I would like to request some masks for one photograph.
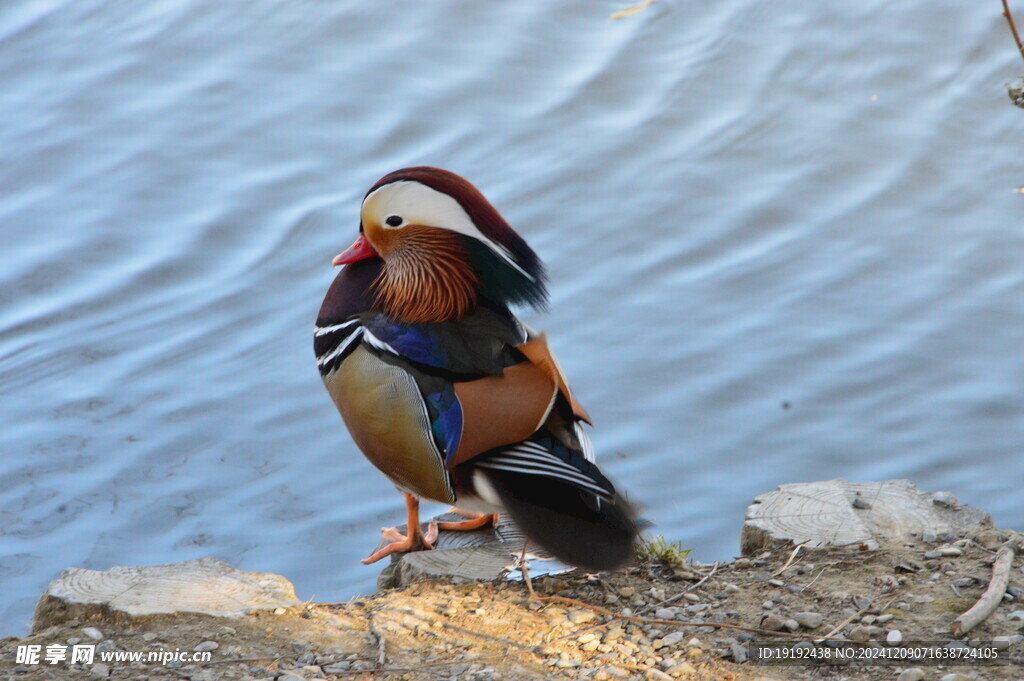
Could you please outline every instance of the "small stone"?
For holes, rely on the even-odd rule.
[[[683,662],[674,666],[667,670],[668,674],[673,677],[684,676],[689,676],[695,674],[697,670],[694,666],[687,662]]]
[[[304,676],[294,671],[290,670],[282,671],[278,677],[277,676],[277,681],[306,681]]]
[[[932,498],[933,504],[948,508],[956,506],[958,502],[957,498],[950,492],[946,491],[939,491],[932,494]]]
[[[961,556],[964,552],[960,549],[955,547],[944,547],[939,549],[939,554],[943,557],[957,557]]]
[[[860,618],[860,623],[866,625],[870,625],[875,624],[877,620],[876,616],[872,615],[865,615]]]
[[[890,614],[886,614],[884,615],[880,615],[875,618],[875,624],[883,624],[890,621],[894,619],[894,615]]]
[[[157,639],[159,635],[154,632],[147,632],[142,635],[143,640],[147,642],[151,642]]]
[[[779,587],[785,586],[785,582],[781,580],[775,579],[769,579],[767,583],[772,586]]]
[[[649,668],[646,673],[646,678],[651,681],[671,681],[672,677],[668,674],[662,671],[655,668]]]
[[[769,631],[781,631],[785,626],[785,620],[775,615],[768,615],[762,619],[761,624],[762,628]]]
[[[686,593],[683,597],[684,599],[694,603],[700,602],[700,597],[696,594],[692,593]]]
[[[197,652],[207,652],[216,650],[219,648],[219,644],[214,641],[207,640],[195,646],[194,651]]]
[[[931,550],[924,553],[923,556],[926,559],[936,559],[942,557],[942,553],[938,550]]]
[[[941,677],[940,681],[977,681],[971,677],[964,674],[958,673],[951,673],[945,675]]]
[[[585,624],[594,620],[598,616],[593,611],[580,609],[570,612],[568,617],[570,622],[574,624]]]
[[[925,529],[921,534],[921,538],[923,542],[930,543],[934,543],[938,541],[938,536],[935,531],[930,529]]]
[[[902,634],[900,630],[890,630],[886,636],[886,641],[887,645],[893,646],[897,645],[901,643],[903,639]]]
[[[665,620],[675,620],[675,613],[671,610],[667,608],[658,608],[655,613],[655,618]]]
[[[273,614],[278,615],[283,615],[287,612],[285,608],[281,607],[277,607],[273,612]]]
[[[729,583],[724,587],[724,591],[729,594],[732,594],[741,591],[740,587],[733,583]]]
[[[587,633],[582,635],[577,638],[577,642],[580,644],[585,644],[593,641],[597,638],[596,634],[592,633]]]
[[[90,674],[98,678],[105,679],[110,675],[110,666],[104,663],[100,662],[92,665],[89,669]]]
[[[85,627],[80,630],[85,636],[94,641],[101,641],[104,637],[103,633],[98,629],[94,627]],[[109,666],[107,672],[109,675]]]
[[[992,641],[992,646],[1000,650],[1007,650],[1011,645],[1013,637],[1009,636],[995,636]]]
[[[621,587],[619,591],[620,596],[627,598],[632,597],[637,591],[632,587]]]
[[[925,677],[925,672],[920,668],[915,667],[911,668],[905,669],[897,676],[897,681],[922,681]]]
[[[597,650],[601,644],[598,640],[594,640],[589,642],[582,645],[581,650],[588,652],[592,652]]]
[[[848,635],[849,639],[856,642],[866,642],[870,637],[870,631],[867,627],[861,626],[857,626],[850,630]]]
[[[581,666],[581,664],[579,661],[570,659],[560,659],[555,662],[554,666],[558,668],[575,668]]]
[[[1013,620],[1019,620],[1024,621],[1024,610],[1018,610],[1012,612],[1007,615],[1008,619]]]
[[[97,653],[106,653],[113,652],[119,650],[116,644],[110,639],[107,639],[97,644],[95,651]]]
[[[814,630],[823,624],[824,616],[819,613],[808,611],[803,612],[794,613],[794,618],[803,628]]]
[[[667,635],[662,639],[665,646],[673,646],[678,644],[684,638],[684,634],[680,631],[676,631],[671,633]]]
[[[67,639],[67,643],[70,645],[76,645],[80,643],[82,639],[78,637],[71,637]]]
[[[784,623],[784,627],[791,632],[795,632],[800,629],[800,625],[798,621],[794,619],[787,619]]]
[[[744,662],[748,659],[747,647],[735,643],[730,646],[729,652],[732,659],[735,663],[740,664]]]
[[[752,561],[748,558],[737,558],[733,563],[733,567],[736,569],[744,569],[748,568],[752,565]]]
[[[767,600],[762,603],[762,608],[765,609],[769,609],[773,608],[775,604],[773,600]]]
[[[872,505],[861,497],[857,495],[854,499],[852,503],[853,508],[864,510],[871,509]]]
[[[351,667],[351,663],[347,661],[341,661],[333,664],[323,665],[322,669],[324,673],[333,675],[347,672]]]

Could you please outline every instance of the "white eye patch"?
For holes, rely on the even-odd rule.
[[[387,184],[370,193],[362,203],[362,216],[365,221],[371,221],[385,228],[397,229],[407,224],[414,224],[447,229],[474,238],[488,246],[493,252],[518,271],[532,280],[532,276],[521,268],[505,248],[487,237],[479,230],[463,207],[451,196],[415,181],[405,180]],[[402,221],[395,224],[390,222],[394,217]]]

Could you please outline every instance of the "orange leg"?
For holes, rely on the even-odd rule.
[[[438,533],[438,523],[431,522],[425,535],[421,530],[418,512],[419,508],[419,500],[411,494],[404,493],[407,509],[407,534],[403,535],[394,527],[382,529],[382,537],[391,541],[391,543],[376,551],[368,557],[362,560],[362,564],[371,564],[395,552],[406,552],[432,549]]]
[[[488,514],[468,512],[453,506],[446,513],[455,513],[469,518],[464,521],[446,521],[438,523],[438,529],[448,531],[464,531],[477,529],[490,526],[497,526],[500,514]]]

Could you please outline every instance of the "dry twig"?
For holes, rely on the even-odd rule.
[[[957,637],[964,635],[987,618],[1001,602],[1008,585],[1009,574],[1015,554],[1014,542],[1008,541],[999,549],[992,567],[992,575],[987,589],[975,604],[968,610],[955,619],[951,628],[952,634]]]
[[[1003,14],[1007,21],[1021,55],[1022,59],[1024,59],[1024,45],[1018,32],[1010,11],[1007,0],[1002,0],[1002,4],[1004,9]]]

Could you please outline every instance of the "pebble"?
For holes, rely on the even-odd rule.
[[[897,678],[897,681],[922,681],[925,677],[925,673],[921,668],[913,667],[914,668],[909,668],[902,671]]]
[[[684,634],[680,631],[676,631],[669,634],[665,636],[662,640],[664,645],[668,646],[672,646],[676,645],[684,638]]]
[[[956,557],[960,556],[964,553],[961,549],[954,547],[943,547],[938,550],[940,556],[945,557]]]
[[[80,630],[85,636],[94,641],[101,641],[104,637],[103,633],[98,629],[94,627],[85,627]],[[109,667],[108,672],[109,674]]]
[[[1024,610],[1018,610],[1012,612],[1007,615],[1008,619],[1013,620],[1019,620],[1024,621]]]
[[[1011,645],[1019,643],[1024,640],[1024,636],[1017,634],[1015,635],[1007,635],[997,636],[993,638],[993,645],[1000,649],[1008,649]]]
[[[588,652],[592,652],[598,649],[601,644],[598,640],[593,640],[581,646],[581,650]]]
[[[598,616],[593,611],[580,609],[582,610],[576,610],[570,613],[568,617],[569,621],[575,624],[585,624],[594,620]]]
[[[283,615],[287,612],[285,608],[283,607],[277,607],[273,612],[273,614],[278,615]]]
[[[921,534],[921,538],[923,542],[930,543],[934,543],[938,541],[938,536],[935,531],[930,529],[925,529]]]
[[[795,619],[787,619],[784,623],[784,627],[791,632],[795,632],[799,630],[800,626],[799,622]]]
[[[685,593],[683,598],[691,602],[696,603],[700,601],[700,597],[696,594],[692,593]]]
[[[348,671],[351,667],[351,663],[347,661],[339,662],[322,666],[323,672],[329,674],[339,674]]]
[[[729,594],[731,594],[741,591],[740,587],[733,583],[729,583],[724,587],[724,591]]]
[[[675,619],[675,613],[671,610],[667,608],[658,608],[655,613],[655,618],[665,620],[671,620]]]
[[[695,674],[697,670],[694,666],[687,662],[683,662],[674,666],[667,670],[668,675],[675,677],[676,676],[689,676]]]
[[[902,642],[903,638],[902,634],[900,630],[890,630],[886,636],[886,641],[887,645],[894,646],[899,644]]]
[[[976,681],[975,679],[969,676],[959,673],[951,673],[945,675],[941,677],[940,681]]]
[[[90,674],[98,678],[107,678],[110,674],[110,667],[106,663],[99,662],[92,665],[89,670]]]
[[[891,614],[885,614],[879,616],[875,618],[875,623],[879,624],[883,624],[890,621],[895,617]]]
[[[592,633],[587,633],[582,635],[577,638],[577,642],[581,644],[585,644],[593,641],[597,639],[596,634]]]
[[[864,510],[873,508],[872,507],[871,503],[858,496],[853,499],[852,506],[855,508]]]
[[[868,628],[863,626],[857,626],[850,630],[848,636],[852,641],[861,642],[867,641],[870,637],[870,632]]]
[[[142,635],[142,638],[144,641],[151,642],[158,638],[158,634],[154,632],[147,632]]]
[[[305,677],[297,672],[289,670],[281,672],[279,676],[277,677],[277,681],[305,681]]]
[[[779,587],[785,586],[785,582],[781,580],[775,579],[769,579],[767,583],[772,586]]]
[[[197,652],[205,652],[217,650],[219,648],[219,644],[214,641],[207,640],[195,646],[194,651]]]
[[[945,491],[940,491],[932,493],[932,498],[933,504],[945,507],[952,507],[957,505],[958,501],[956,497],[951,492]]]
[[[775,615],[767,615],[761,622],[761,627],[766,630],[771,631],[781,631],[785,626],[785,620]]]
[[[730,646],[730,655],[733,661],[738,664],[745,662],[748,658],[747,648],[735,643]]]
[[[799,624],[801,626],[807,629],[816,629],[823,623],[824,617],[819,613],[808,611],[803,612],[794,613],[794,618]]]
[[[672,677],[668,674],[662,671],[655,668],[649,668],[646,673],[646,678],[651,681],[671,681]]]
[[[569,659],[560,659],[555,662],[554,666],[558,668],[573,668],[580,667],[581,665],[580,661]]]
[[[770,600],[767,600],[762,603],[762,608],[765,609],[771,609],[775,605],[774,601]]]

